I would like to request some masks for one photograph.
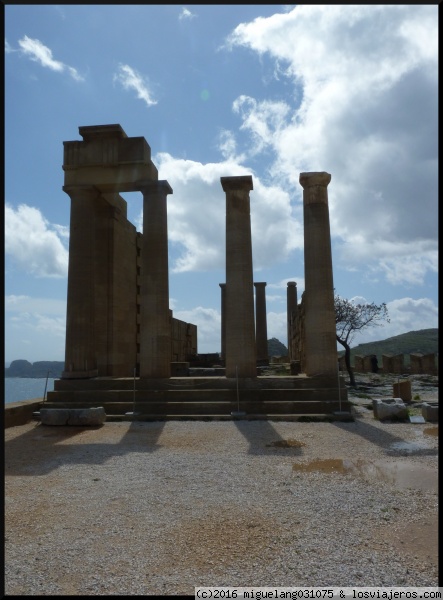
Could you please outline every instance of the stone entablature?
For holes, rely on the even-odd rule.
[[[158,181],[158,172],[151,160],[151,150],[144,137],[128,137],[119,124],[111,125],[79,127],[79,132],[84,141],[65,141],[63,170],[65,171],[65,186],[76,185],[93,185],[102,192],[122,192],[139,191],[138,181],[147,180]]]

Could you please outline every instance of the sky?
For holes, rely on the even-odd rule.
[[[145,137],[161,179],[167,180],[174,191],[168,198],[169,276],[170,307],[175,318],[198,325],[198,353],[221,351],[221,292],[219,284],[225,282],[225,197],[219,177],[245,175],[254,177],[250,197],[254,281],[266,281],[267,334],[286,344],[286,282],[296,280],[299,300],[304,289],[302,172],[325,171],[332,175],[328,191],[335,293],[354,302],[386,303],[391,321],[356,334],[352,346],[438,325],[437,97],[438,5],[5,5],[5,360],[64,360],[70,208],[70,198],[63,190],[63,141],[81,140],[78,127],[119,123],[129,137]],[[142,232],[142,193],[127,193],[128,219]]]

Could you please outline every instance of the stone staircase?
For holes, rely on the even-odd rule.
[[[261,377],[239,380],[223,377],[174,377],[169,379],[145,380],[126,378],[99,378],[80,380],[55,380],[54,391],[47,393],[46,408],[83,408],[103,406],[108,420],[167,420],[190,419],[227,420],[240,418],[234,414],[239,411],[245,414],[243,419],[293,420],[304,416],[317,417],[334,416],[335,412],[351,413],[344,381],[340,382],[340,401],[337,378],[311,377],[301,375],[284,377]]]

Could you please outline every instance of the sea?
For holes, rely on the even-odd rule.
[[[5,404],[9,403],[38,398],[43,398],[45,393],[46,377],[40,378],[15,378],[7,377],[3,380],[5,381],[4,392]],[[46,392],[54,390],[54,378],[48,378],[47,383]]]

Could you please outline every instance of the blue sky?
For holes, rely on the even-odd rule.
[[[161,179],[167,179],[174,192],[168,199],[170,305],[176,318],[197,324],[199,353],[220,351],[220,286],[225,280],[225,197],[220,182],[221,176],[252,175],[251,209],[254,281],[267,281],[268,337],[276,337],[286,344],[286,281],[297,281],[299,300],[304,288],[302,189],[298,182],[300,171],[327,171],[333,176],[328,187],[335,289],[342,297],[388,304],[391,322],[356,336],[353,344],[438,326],[437,271],[437,83],[438,5],[369,5],[365,6],[263,5],[104,5],[16,5],[5,6],[5,360],[64,360],[70,198],[63,192],[63,141],[80,140],[78,126],[120,123],[128,136],[145,136]],[[122,194],[128,203],[128,218],[141,230],[142,194]]]

